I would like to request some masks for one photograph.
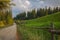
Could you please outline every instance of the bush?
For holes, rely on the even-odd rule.
[[[0,27],[6,26],[5,25],[3,21],[0,21]]]

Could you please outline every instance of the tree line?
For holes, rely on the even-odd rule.
[[[28,20],[33,19],[44,16],[56,13],[56,12],[60,12],[60,7],[56,7],[52,8],[51,7],[47,8],[48,7],[44,8],[41,8],[37,9],[37,12],[34,8],[32,11],[28,11],[26,15],[26,12],[23,12],[17,15],[14,19],[17,20]],[[27,14],[27,18],[26,16]]]

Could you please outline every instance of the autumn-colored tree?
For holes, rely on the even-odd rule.
[[[0,24],[6,25],[7,24],[13,24],[12,13],[11,9],[9,8],[11,8],[10,5],[10,0],[0,0],[0,21],[1,23]]]

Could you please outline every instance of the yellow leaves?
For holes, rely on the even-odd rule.
[[[5,9],[9,9],[10,10],[10,7],[11,5],[10,5],[10,2],[11,0],[0,0],[0,27],[4,27],[4,26],[11,25],[13,24],[13,19],[12,19],[12,16],[11,16],[12,15],[11,12],[8,12],[8,15],[7,12],[8,10]],[[5,10],[6,10],[6,11]],[[5,14],[4,14],[5,13]],[[10,14],[11,14],[11,15]]]
[[[0,21],[0,27],[6,26],[5,25],[3,21]]]
[[[8,23],[5,21],[0,21],[0,27],[3,27],[8,26],[13,24],[13,20],[11,18],[10,20],[9,18]]]
[[[13,19],[8,19],[8,25],[12,25],[13,23]]]

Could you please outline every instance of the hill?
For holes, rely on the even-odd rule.
[[[56,27],[59,27],[60,25],[60,12],[57,13],[53,14],[42,17],[35,19],[29,20],[25,20],[25,26],[28,27],[39,27],[51,25],[50,24],[52,21]]]
[[[22,39],[25,40],[51,40],[51,33],[46,29],[41,30],[43,29],[34,29],[37,27],[50,27],[50,23],[53,22],[55,26],[55,28],[60,29],[60,12],[57,12],[57,13],[49,15],[35,19],[29,20],[25,20],[24,22],[24,20],[19,22],[18,27],[18,32],[22,35]],[[55,34],[54,38],[56,39],[57,34],[56,36]],[[58,39],[59,40],[60,40],[60,38]],[[60,37],[60,36],[59,35],[59,37]]]

